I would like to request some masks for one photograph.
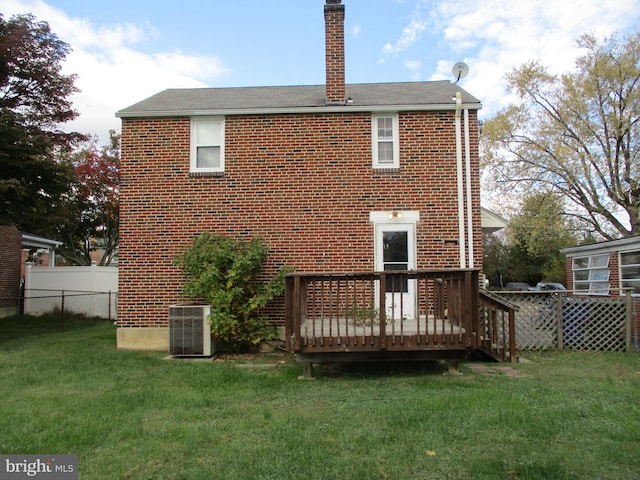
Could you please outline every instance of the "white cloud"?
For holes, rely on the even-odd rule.
[[[110,128],[119,130],[121,121],[114,116],[116,111],[167,88],[194,87],[206,87],[208,82],[226,73],[227,69],[217,57],[192,55],[176,52],[143,53],[134,49],[136,45],[157,37],[158,33],[148,25],[123,24],[106,27],[98,27],[83,19],[71,18],[62,11],[52,7],[40,0],[5,0],[3,10],[5,18],[21,13],[33,13],[37,19],[48,22],[53,32],[72,47],[72,52],[65,61],[63,68],[65,74],[74,73],[78,75],[76,85],[81,91],[72,97],[74,106],[81,114],[79,118],[63,126],[66,130],[75,130],[83,133],[96,134],[104,141]]]
[[[575,44],[576,38],[585,33],[592,33],[599,38],[632,28],[637,24],[640,17],[640,3],[636,0],[612,0],[605,2],[598,0],[564,0],[560,2],[550,2],[543,0],[512,1],[507,0],[417,0],[411,20],[395,44],[387,43],[384,50],[387,54],[403,52],[416,55],[410,48],[414,43],[416,50],[425,46],[418,44],[419,36],[428,26],[428,34],[439,39],[438,58],[435,64],[435,71],[426,74],[433,80],[452,79],[451,68],[456,61],[463,60],[469,64],[470,70],[468,77],[460,82],[464,88],[481,99],[484,105],[483,116],[490,115],[513,99],[507,96],[504,76],[514,68],[530,60],[540,60],[553,73],[562,73],[573,69],[575,59],[580,53]],[[416,74],[410,64],[406,64],[411,78]]]
[[[420,37],[422,33],[427,27],[427,22],[419,19],[413,19],[402,31],[400,38],[394,43],[386,43],[383,48],[383,53],[388,54],[397,54],[404,51],[414,44]]]
[[[352,28],[352,35],[354,38],[358,38],[360,34],[361,30],[361,26],[357,24]]]

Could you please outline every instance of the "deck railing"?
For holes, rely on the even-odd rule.
[[[355,273],[333,273],[291,274],[286,277],[286,333],[289,351],[307,353],[422,351],[459,352],[488,347],[505,356],[504,338],[486,338],[498,332],[509,334],[514,331],[508,328],[496,329],[491,321],[498,321],[502,311],[509,308],[496,303],[482,301],[479,292],[479,271],[472,269],[459,270],[395,271]],[[488,318],[484,320],[485,311],[493,312]],[[506,338],[507,350],[512,339]]]
[[[457,270],[397,271],[354,273],[325,273],[291,274],[286,277],[286,326],[287,348],[297,353],[379,352],[413,352],[417,351],[464,352],[471,350],[482,350],[502,361],[515,359],[515,336],[513,307],[497,298],[482,294],[479,288],[479,271],[472,269]]]
[[[515,311],[518,308],[504,299],[485,290],[480,290],[479,301],[480,313],[478,319],[478,349],[485,351],[498,360],[516,362],[516,357]]]

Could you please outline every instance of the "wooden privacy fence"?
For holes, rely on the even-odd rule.
[[[630,292],[624,297],[573,296],[571,292],[494,292],[494,296],[499,296],[517,307],[515,315],[516,339],[517,349],[523,351],[550,349],[566,349],[604,351],[630,351],[638,347],[639,327],[637,321],[638,316]]]
[[[515,334],[513,326],[513,309],[497,297],[491,298],[479,295],[478,270],[452,270],[431,271],[398,271],[351,273],[292,274],[286,277],[286,333],[289,350],[301,355],[320,354],[415,352],[432,352],[436,356],[462,357],[474,350],[481,350],[500,360],[515,360]]]

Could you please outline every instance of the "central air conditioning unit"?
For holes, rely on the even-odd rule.
[[[196,304],[189,304],[185,305],[174,305],[169,307],[169,344],[170,354],[176,356],[211,356],[214,350],[212,343],[210,327],[208,319],[210,312],[210,305]]]

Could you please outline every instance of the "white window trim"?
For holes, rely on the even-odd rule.
[[[225,117],[191,117],[190,134],[190,173],[223,173],[225,168]],[[200,122],[215,122],[220,124],[220,165],[217,167],[197,168],[197,147],[200,145],[197,143],[196,130],[195,125]],[[210,145],[214,147],[218,145]]]
[[[573,288],[581,294],[588,295],[609,295],[611,287],[610,280],[610,258],[608,254],[596,253],[591,254],[579,255],[572,257],[572,266]],[[594,257],[599,257],[606,258],[606,265],[594,266],[592,265]],[[580,268],[576,268],[575,263],[577,259],[584,259],[588,259],[588,263],[587,267]],[[576,280],[576,272],[588,272],[588,279],[582,280]],[[606,273],[606,278],[599,279],[593,278],[596,272]],[[588,284],[589,288],[584,290],[577,288],[577,284]]]
[[[398,113],[377,113],[372,115],[371,126],[372,124],[372,165],[374,169],[396,169],[400,167],[399,146],[399,128]],[[377,119],[380,118],[392,118],[392,123],[393,163],[378,163],[378,136]]]
[[[619,284],[620,289],[625,288],[623,285],[623,271],[624,267],[632,266],[636,264],[622,265],[622,255],[626,253],[634,253],[638,252],[638,249],[630,249],[628,250],[622,250],[618,252],[618,256]],[[640,295],[640,294],[632,292],[632,296],[636,297]],[[622,295],[622,289],[621,292]]]

